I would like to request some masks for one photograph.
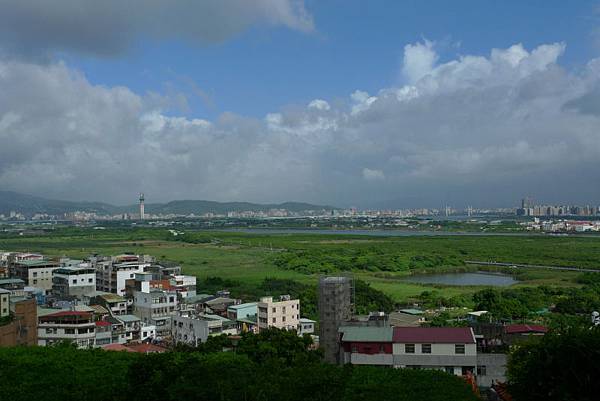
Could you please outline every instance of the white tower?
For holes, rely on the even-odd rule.
[[[139,214],[140,220],[144,220],[145,219],[144,200],[144,195],[145,194],[141,193],[139,199]]]

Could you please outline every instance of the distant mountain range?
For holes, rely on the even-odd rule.
[[[12,211],[16,211],[26,214],[44,213],[52,215],[58,215],[71,212],[81,211],[106,215],[125,213],[134,213],[138,211],[138,205],[117,206],[106,203],[56,200],[8,191],[0,191],[0,214],[6,215]],[[181,215],[213,213],[220,214],[237,211],[266,211],[272,209],[285,209],[292,212],[297,212],[309,210],[327,210],[338,209],[334,207],[297,202],[287,202],[279,204],[260,204],[245,202],[221,202],[201,200],[177,200],[166,203],[145,204],[146,213],[155,214],[177,214]]]

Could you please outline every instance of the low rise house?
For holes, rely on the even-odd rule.
[[[315,325],[317,323],[313,320],[306,318],[300,318],[297,330],[299,336],[306,334],[312,335],[315,331]]]
[[[209,336],[213,335],[230,334],[237,334],[238,330],[235,322],[218,315],[211,315],[188,313],[184,312],[172,317],[172,337],[175,344],[183,343],[189,345],[196,346],[200,343],[206,342]]]
[[[300,301],[297,299],[291,299],[289,295],[282,295],[278,301],[274,301],[272,297],[263,297],[258,304],[258,326],[260,331],[271,327],[289,330],[296,330],[298,326],[300,317]]]
[[[17,278],[4,278],[0,280],[0,289],[9,290],[12,296],[17,297],[22,297],[26,295],[25,290],[25,281],[21,279]]]
[[[123,323],[124,334],[124,338],[126,342],[135,341],[140,340],[140,332],[142,325],[141,319],[137,316],[129,314],[117,316],[116,319]]]
[[[231,320],[236,320],[246,318],[252,316],[257,316],[257,302],[251,302],[249,303],[245,303],[234,305],[229,306],[227,309],[227,318]]]
[[[438,328],[404,327],[346,326],[340,328],[342,354],[340,360],[344,363],[385,366],[398,368],[437,369],[456,375],[476,374],[477,360],[477,352],[475,338],[471,328],[461,328],[448,327]]]
[[[442,369],[449,373],[457,375],[465,375],[469,372],[476,374],[477,354],[475,337],[472,329],[468,327],[432,327],[428,328],[396,327],[393,331],[394,367],[407,367],[431,369]]]
[[[391,326],[398,327],[419,327],[425,320],[422,314],[407,313],[402,311],[394,312],[389,314],[389,322]]]
[[[128,313],[128,304],[127,300],[123,297],[116,294],[108,293],[102,293],[95,296],[90,299],[90,305],[100,305],[107,309],[111,315],[116,316],[124,315]]]

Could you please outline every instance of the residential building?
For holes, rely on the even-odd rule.
[[[299,323],[300,315],[300,303],[298,299],[291,299],[289,295],[282,295],[278,301],[274,301],[272,297],[265,297],[261,298],[257,306],[258,310],[258,325],[259,331],[265,329],[272,327],[280,329],[292,330],[296,330]]]
[[[464,375],[468,372],[476,374],[477,356],[476,342],[473,330],[469,327],[394,327],[393,332],[393,343],[394,367],[408,367],[428,369],[442,369],[449,373],[457,375]]]
[[[258,315],[257,314],[257,302],[251,302],[249,303],[244,303],[236,305],[232,305],[227,308],[227,318],[231,320],[236,320]]]
[[[134,279],[136,273],[141,273],[151,266],[151,257],[143,255],[121,255],[110,258],[92,258],[91,262],[96,271],[96,284],[98,290],[113,293],[120,295],[125,295],[126,285],[126,281],[130,279]]]
[[[315,331],[315,321],[307,318],[300,318],[297,330],[299,336],[306,334],[312,335]]]
[[[61,267],[54,270],[52,278],[52,294],[58,297],[64,298],[69,297],[80,297],[86,294],[92,293],[96,291],[96,274],[94,269],[90,267]]]
[[[51,345],[61,341],[70,341],[77,345],[78,348],[88,348],[94,346],[96,337],[95,330],[96,327],[92,312],[66,311],[59,311],[38,317],[38,345],[43,346]]]
[[[14,300],[9,297],[10,307],[10,318],[5,322],[0,324],[0,346],[12,346],[25,345],[32,346],[37,344],[37,306],[34,299]]]
[[[331,363],[338,363],[340,354],[339,349],[339,328],[352,318],[353,308],[354,290],[352,278],[343,276],[337,277],[323,277],[319,279],[318,290],[319,296],[318,300],[319,318],[319,346],[323,351],[324,360]]]
[[[200,343],[206,342],[209,336],[213,335],[228,334],[238,334],[236,322],[218,315],[209,315],[189,313],[184,312],[172,317],[172,338],[175,344],[184,343],[189,345],[196,346]]]
[[[180,298],[184,298],[196,295],[196,284],[197,280],[195,276],[183,275],[180,274],[176,275],[170,275],[169,280],[171,287],[179,294]]]
[[[128,314],[128,301],[123,297],[116,294],[108,293],[102,293],[93,297],[89,300],[90,305],[100,305],[107,309],[111,315],[116,316],[124,315]]]
[[[401,311],[389,313],[389,325],[396,327],[419,327],[425,320],[422,314],[413,314]]]
[[[135,291],[134,296],[134,314],[140,318],[146,324],[152,325],[156,326],[157,336],[161,337],[170,336],[171,332],[171,318],[176,312],[178,302],[176,292],[172,291],[150,290],[150,292]]]
[[[386,366],[390,367],[394,365],[393,348],[393,328],[389,327],[365,326],[340,326],[341,343],[340,352],[340,363],[345,364],[365,365]]]
[[[116,318],[123,323],[124,334],[124,338],[126,342],[140,340],[140,331],[142,327],[141,319],[137,316],[129,314],[117,316]]]
[[[362,365],[374,365],[400,368],[433,369],[443,370],[454,375],[465,375],[469,372],[477,374],[477,349],[473,329],[466,327],[449,327],[435,328],[413,327],[391,327],[347,326],[340,328],[341,340],[341,362]]]
[[[45,294],[49,294],[51,292],[53,283],[52,280],[54,270],[58,269],[60,266],[59,262],[42,259],[33,259],[31,260],[23,260],[14,263],[14,267],[15,277],[23,280],[27,286],[35,287],[43,290]]]
[[[2,278],[0,281],[0,289],[8,290],[11,294],[11,296],[16,297],[21,297],[26,296],[25,287],[25,283],[22,279],[14,278]]]
[[[0,319],[8,317],[10,314],[10,299],[11,291],[0,288]]]

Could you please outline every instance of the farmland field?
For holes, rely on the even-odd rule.
[[[65,256],[80,258],[96,253],[109,255],[126,252],[145,253],[180,263],[185,273],[197,276],[199,280],[198,291],[202,292],[203,278],[218,277],[229,280],[241,287],[256,287],[266,278],[290,279],[306,284],[315,284],[319,275],[347,271],[385,293],[398,302],[406,302],[425,291],[438,291],[447,297],[475,292],[479,287],[428,285],[406,282],[401,279],[414,272],[467,271],[478,268],[465,265],[464,260],[490,260],[514,263],[540,264],[600,268],[600,238],[593,237],[493,236],[437,236],[373,237],[346,235],[303,234],[256,234],[209,231],[195,231],[174,237],[166,229],[151,229],[117,229],[104,231],[88,229],[60,229],[46,235],[15,237],[5,233],[0,239],[0,250],[13,250],[39,252],[52,256]],[[579,273],[536,270],[511,272],[521,281],[517,286],[551,285],[556,286],[573,286]]]

